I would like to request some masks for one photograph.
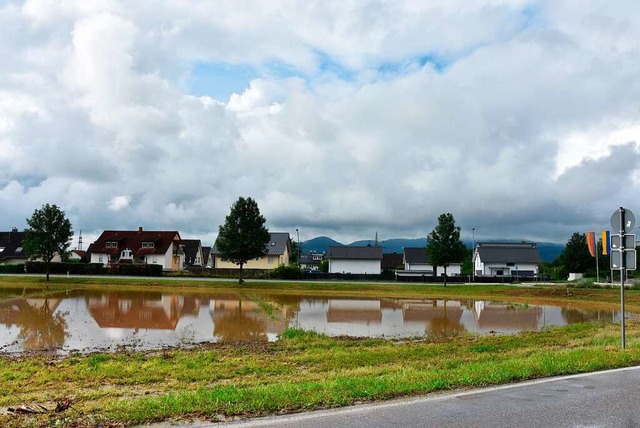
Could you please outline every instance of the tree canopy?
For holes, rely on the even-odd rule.
[[[577,232],[575,232],[569,239],[564,250],[558,257],[556,260],[556,264],[561,268],[562,275],[565,276],[569,273],[585,273],[590,270],[595,266],[595,259],[590,255],[586,238],[586,234]]]
[[[25,230],[25,237],[23,245],[25,253],[33,260],[38,259],[42,259],[46,265],[46,280],[49,281],[50,264],[53,258],[58,255],[62,258],[66,258],[73,234],[72,226],[69,220],[65,217],[65,213],[55,205],[44,204],[41,209],[36,209],[31,217],[26,220],[29,228]]]
[[[444,268],[444,284],[446,287],[446,270],[450,263],[462,263],[467,253],[467,248],[460,239],[460,227],[455,226],[455,221],[453,215],[449,213],[443,213],[438,218],[438,224],[428,236],[427,240],[426,253],[429,263],[433,265],[435,271],[439,265]]]
[[[266,221],[260,212],[257,203],[250,197],[240,197],[231,207],[230,214],[226,216],[224,224],[219,226],[219,233],[216,243],[216,247],[221,257],[226,259],[240,266],[240,276],[239,281],[243,283],[242,276],[243,266],[250,260],[261,257],[266,254],[270,236],[269,232],[265,225]]]

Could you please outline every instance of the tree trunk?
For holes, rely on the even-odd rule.
[[[447,285],[447,266],[443,266],[444,270],[444,287],[448,286]]]
[[[50,272],[50,262],[46,262],[46,281],[49,282]]]
[[[242,284],[244,282],[243,277],[243,263],[240,263],[239,280],[239,284]]]

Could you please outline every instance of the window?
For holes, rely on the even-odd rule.
[[[103,256],[101,255],[99,256],[98,257],[98,261],[99,263],[103,263]]]
[[[15,253],[17,253],[22,252],[23,248],[24,247],[20,246],[16,248]]]
[[[142,248],[154,248],[154,242],[142,242]]]
[[[108,241],[105,243],[105,247],[108,248],[117,248],[117,242],[113,241]]]
[[[271,256],[269,256],[268,259],[268,264],[273,264],[274,262],[275,257]]]
[[[509,262],[505,264],[508,266],[513,266],[516,264],[512,262]]]

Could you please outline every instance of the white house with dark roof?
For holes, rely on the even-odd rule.
[[[538,271],[541,260],[536,243],[531,243],[523,242],[521,243],[478,243],[475,248],[473,257],[475,273],[478,276],[515,276],[532,277],[538,275]]]
[[[281,265],[288,265],[291,253],[291,241],[289,233],[283,232],[271,232],[269,242],[267,243],[265,255],[256,259],[250,260],[243,266],[243,269],[248,270],[254,269],[267,270],[273,269]],[[238,269],[239,265],[235,264],[228,260],[222,258],[218,250],[216,244],[211,251],[214,259],[214,267],[217,269]]]
[[[371,274],[381,274],[382,247],[344,246],[329,246],[326,256],[329,263],[329,273]]]
[[[140,227],[137,231],[125,230],[105,230],[89,247],[87,251],[91,263],[100,263],[106,266],[112,264],[157,264],[162,265],[164,271],[178,271],[184,268],[184,253],[180,235],[177,231],[147,231]]]
[[[428,276],[433,275],[440,276],[444,275],[444,267],[438,266],[436,270],[427,257],[425,247],[405,247],[403,253],[403,260],[405,269],[405,273],[409,272],[413,274],[418,274]],[[447,275],[450,276],[460,275],[462,263],[450,263],[447,268]]]

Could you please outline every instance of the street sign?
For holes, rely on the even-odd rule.
[[[619,250],[614,250],[612,249],[610,257],[610,265],[611,269],[616,270],[622,270],[622,256],[623,252]],[[632,250],[624,250],[625,264],[625,270],[636,270],[636,249]]]
[[[635,224],[635,217],[632,211],[628,209],[624,209],[624,218],[625,216],[624,225],[624,232],[630,232],[634,228]],[[612,214],[611,220],[611,224],[612,232],[618,232],[621,230],[620,213],[620,208]]]
[[[624,246],[625,250],[628,249],[636,249],[636,234],[624,234]],[[619,234],[611,234],[611,250],[617,250],[621,249],[621,239]]]

